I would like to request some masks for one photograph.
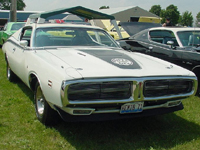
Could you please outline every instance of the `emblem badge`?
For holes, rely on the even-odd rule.
[[[120,65],[129,66],[129,65],[133,65],[133,62],[127,59],[119,58],[115,58],[111,60],[113,63]]]

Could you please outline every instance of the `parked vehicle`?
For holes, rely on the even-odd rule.
[[[7,77],[9,81],[14,81],[17,75],[34,93],[35,110],[37,117],[43,124],[48,125],[56,121],[58,113],[65,121],[107,120],[163,114],[183,109],[182,100],[195,94],[197,87],[197,77],[191,72],[183,68],[162,60],[149,56],[138,53],[131,53],[123,50],[111,36],[104,30],[98,27],[87,25],[41,23],[53,12],[48,13],[46,12],[38,15],[30,15],[28,22],[38,19],[36,23],[29,23],[15,33],[7,40],[2,49],[5,55],[5,59],[7,64]]]
[[[152,28],[146,29],[134,35],[133,35],[129,38],[119,40],[120,45],[123,49],[134,52],[138,52],[153,56],[173,63],[183,67],[190,70],[195,73],[198,78],[200,84],[200,32],[200,28],[191,28],[165,27],[159,27],[155,28]],[[198,94],[200,94],[200,89],[199,87]],[[123,27],[127,29],[129,28]]]
[[[23,22],[9,22],[3,27],[5,28],[1,28],[0,35],[0,45],[3,45],[8,38],[14,33],[26,24]]]
[[[103,19],[104,20],[94,19],[96,20],[92,20],[96,26],[98,26],[104,29],[105,30],[116,40],[120,39],[120,38],[116,30],[116,29],[110,21],[111,20],[107,20]],[[120,25],[119,27],[120,31],[123,39],[124,38],[130,37],[130,36]],[[118,25],[120,21],[117,21],[117,23]]]

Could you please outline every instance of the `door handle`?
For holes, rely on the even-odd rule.
[[[13,52],[15,52],[16,48],[13,48]]]

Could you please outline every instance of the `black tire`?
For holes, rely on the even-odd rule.
[[[198,88],[197,88],[196,96],[200,96],[200,84],[198,83]],[[199,81],[198,81],[199,82]]]
[[[197,76],[198,82],[198,86],[196,94],[196,96],[200,96],[200,73],[199,72],[194,74]]]
[[[11,69],[7,60],[7,65],[6,69],[7,79],[11,82],[12,82],[16,81],[17,77],[13,71]]]
[[[34,97],[35,107],[36,115],[39,121],[45,125],[47,125],[48,126],[57,124],[59,121],[60,116],[59,116],[57,112],[50,107],[45,98],[42,91],[41,87],[39,83],[37,83],[35,89],[34,93]]]

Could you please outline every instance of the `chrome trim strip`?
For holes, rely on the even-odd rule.
[[[92,79],[94,78],[84,79],[73,80],[67,81],[63,81],[61,88],[61,98],[63,106],[67,106],[69,104],[74,104],[72,105],[81,104],[100,104],[119,103],[123,103],[139,101],[145,101],[169,99],[177,98],[178,99],[182,98],[186,98],[190,96],[195,94],[197,89],[198,83],[196,76],[172,76],[168,77],[162,76],[164,77],[146,77],[138,78],[140,77],[127,78],[123,77],[119,78],[99,78]],[[117,100],[105,100],[87,101],[69,101],[67,97],[67,92],[70,84],[78,83],[95,82],[110,82],[113,81],[133,81],[133,90],[132,95],[129,99]],[[191,92],[184,94],[175,95],[156,97],[144,97],[143,92],[143,90],[144,82],[150,80],[177,80],[180,79],[185,79],[192,80],[193,82],[193,88]]]
[[[104,110],[106,109],[102,110],[97,110],[97,111],[93,108],[76,108],[68,107],[65,107],[61,108],[61,109],[68,113],[72,115],[89,115],[94,114],[109,113],[120,113],[120,109]],[[143,107],[143,110],[146,110],[160,108],[167,108],[174,107],[180,105],[182,100],[175,100],[177,101],[173,101],[167,102],[163,104],[158,105],[150,106]],[[76,110],[88,110],[92,112],[89,114],[74,114],[73,111]],[[172,102],[179,102],[178,104],[173,106],[169,106],[170,103],[174,103]]]
[[[143,110],[146,110],[160,108],[164,108],[175,107],[173,106],[168,106],[169,102],[165,103],[160,105],[150,106],[143,107]],[[92,112],[95,114],[102,113],[120,113],[120,109],[117,109],[113,110],[102,110]],[[174,106],[177,106],[181,104],[181,101],[182,100],[177,100],[180,101],[180,103]],[[172,102],[177,102],[175,101],[169,101]]]
[[[90,115],[96,110],[92,108],[75,108],[65,107],[61,109],[68,113],[72,115]],[[88,110],[91,112],[88,114],[74,114],[74,110]]]

